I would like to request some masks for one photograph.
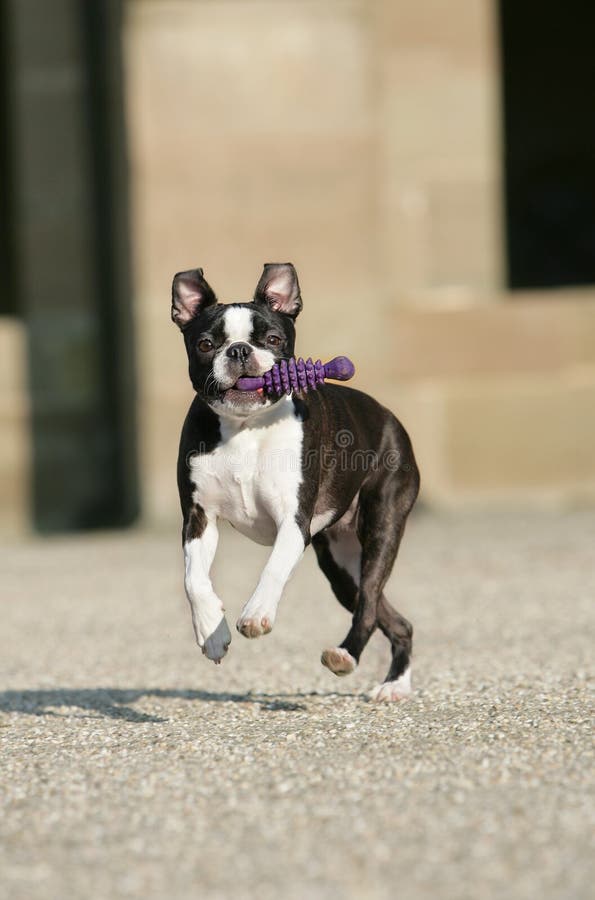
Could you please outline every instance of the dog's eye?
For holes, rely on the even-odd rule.
[[[198,348],[201,352],[205,353],[210,352],[213,348],[213,344],[210,340],[206,339],[201,339],[198,344]]]
[[[276,335],[272,334],[267,337],[267,345],[274,347],[278,347],[282,344],[282,339]]]

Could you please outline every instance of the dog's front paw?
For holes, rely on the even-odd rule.
[[[223,617],[214,632],[207,638],[206,638],[202,647],[202,652],[211,660],[218,664],[225,655],[231,642],[231,634],[225,617]]]
[[[261,616],[256,615],[248,617],[241,616],[236,625],[237,630],[244,636],[248,638],[256,638],[269,633],[272,629],[272,623],[269,617],[265,615]]]

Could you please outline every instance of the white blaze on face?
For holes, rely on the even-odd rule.
[[[224,326],[226,337],[226,346],[232,343],[239,342],[250,343],[252,332],[252,327],[253,312],[245,307],[240,307],[232,306],[225,312],[224,319]]]
[[[253,311],[245,306],[232,306],[224,312],[223,325],[226,339],[216,355],[213,365],[213,373],[216,379],[224,385],[230,386],[229,360],[226,354],[230,345],[239,342],[250,344],[253,348],[253,357],[250,371],[254,374],[261,374],[270,369],[275,362],[275,356],[269,351],[256,347],[252,344],[253,326]]]

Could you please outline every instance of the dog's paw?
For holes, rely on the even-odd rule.
[[[225,617],[223,617],[214,632],[205,640],[201,651],[211,660],[218,664],[225,655],[231,642],[231,634]]]
[[[269,616],[252,616],[247,618],[241,617],[238,621],[236,625],[237,630],[246,638],[256,638],[271,632],[273,626]]]
[[[357,662],[346,649],[340,647],[324,650],[321,656],[321,663],[325,666],[337,676],[344,676],[349,674],[355,670]]]
[[[387,681],[373,688],[369,695],[369,699],[376,702],[398,702],[408,700],[412,691],[411,687],[410,670],[409,668],[399,678],[393,681]]]

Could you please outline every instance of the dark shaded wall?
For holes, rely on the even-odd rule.
[[[133,522],[138,510],[134,409],[134,371],[129,262],[126,148],[122,98],[121,3],[116,0],[51,0],[2,0],[0,10],[3,39],[2,107],[3,232],[7,237],[2,260],[8,274],[1,309],[24,317],[28,336],[33,449],[33,518],[42,532],[123,525]]]
[[[513,288],[535,288],[595,284],[595,116],[593,108],[595,93],[595,6],[585,0],[572,0],[562,4],[532,0],[500,0],[504,114],[505,155],[506,227],[509,285]]]

